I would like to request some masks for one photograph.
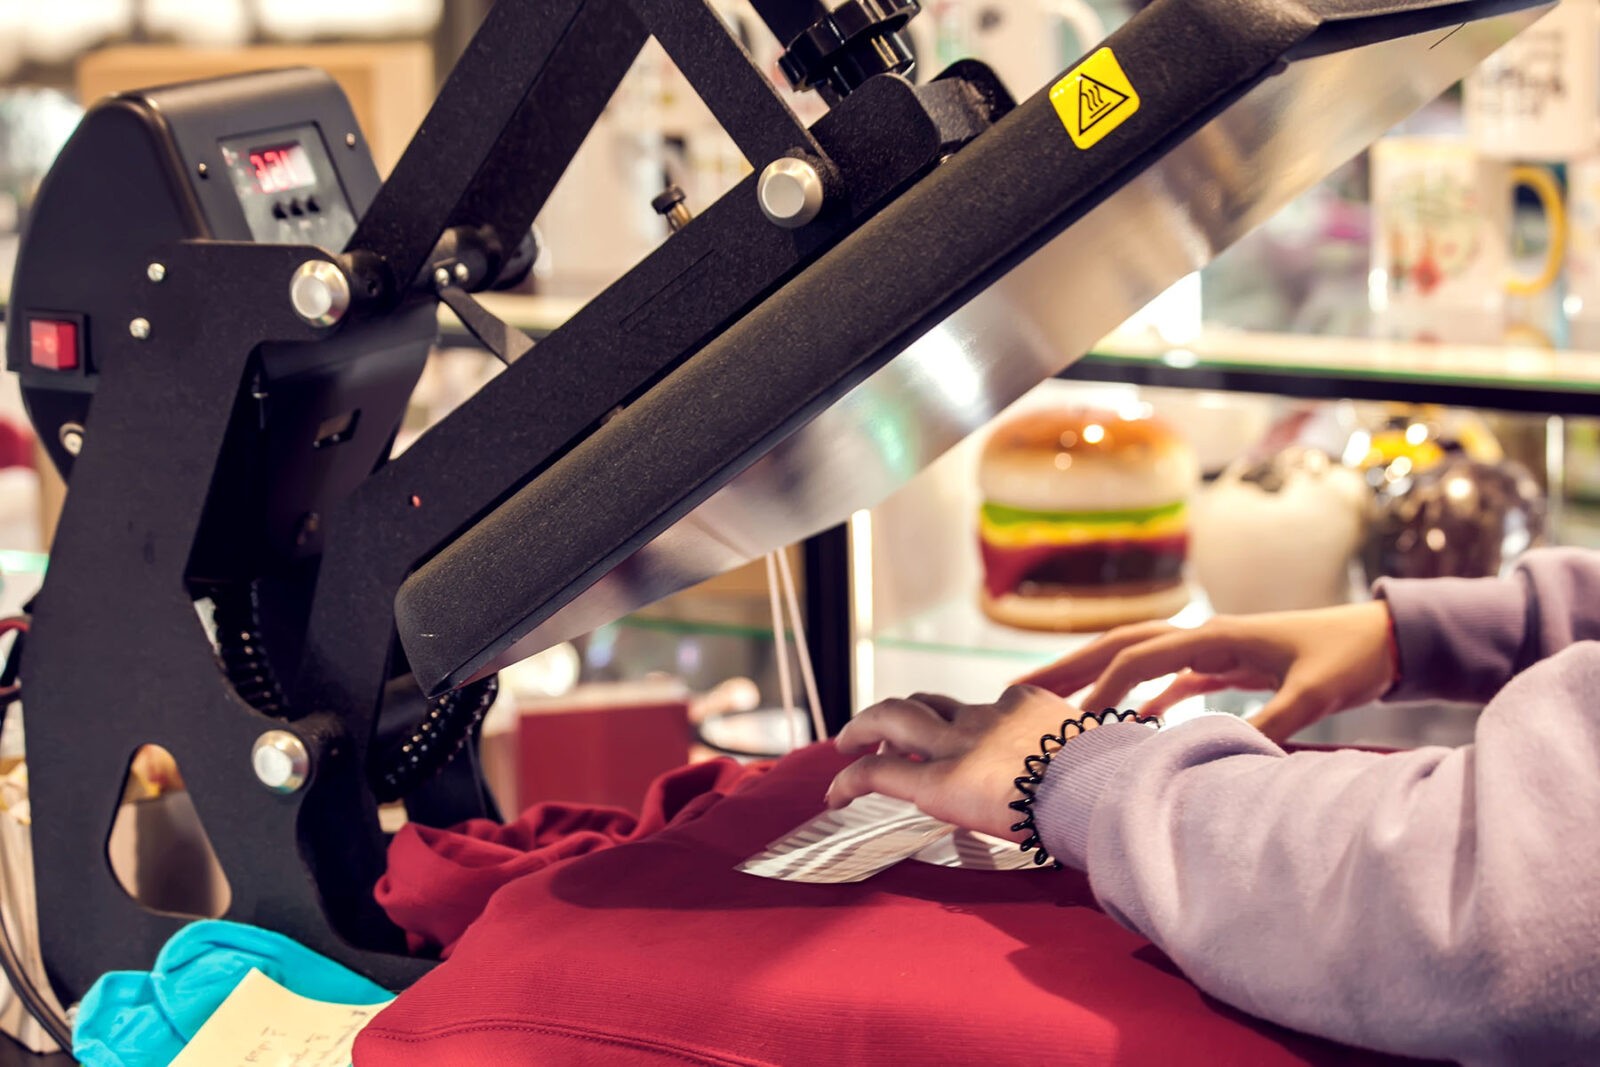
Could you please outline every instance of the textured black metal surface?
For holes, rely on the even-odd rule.
[[[513,364],[531,350],[534,342],[528,335],[492,315],[468,291],[452,286],[439,292],[440,301],[452,311],[461,325],[469,332],[473,339],[507,365]]]
[[[450,76],[406,151],[364,215],[348,247],[375,253],[388,276],[389,294],[378,306],[391,306],[400,299],[427,262],[439,238],[475,187],[484,186],[485,199],[503,199],[510,190],[495,185],[523,177],[509,168],[547,150],[536,138],[540,125],[556,113],[557,100],[542,98],[539,110],[524,106],[530,91],[574,29],[586,0],[503,0],[492,9]],[[611,19],[589,18],[583,40],[592,50],[579,72],[588,90],[575,95],[572,127],[578,131],[570,146],[574,152],[609,93],[605,77],[614,71],[613,89],[644,39],[624,9]],[[504,230],[520,238],[566,163],[560,158],[553,174],[542,170],[527,176],[532,192],[509,197],[517,207],[532,207],[520,224]],[[564,145],[550,144],[552,154]]]
[[[768,224],[756,201],[753,175],[700,215],[638,266],[358,489],[327,521],[328,539],[293,703],[300,707],[352,708],[369,717],[374,692],[388,679],[387,651],[395,597],[411,568],[454,539],[587,434],[610,412],[644,390],[842,237],[887,198],[937,162],[941,134],[905,82],[882,78],[827,115],[813,131],[846,180],[837,206],[804,231],[786,231]],[[628,510],[627,500],[605,504],[608,515]]]
[[[372,306],[391,307],[426,265],[440,234],[451,225],[487,226],[509,251],[525,233],[650,33],[654,33],[748,159],[756,167],[797,149],[822,158],[826,153],[783,102],[704,0],[504,0],[496,5],[441,90],[439,98],[351,240],[350,249],[375,255],[391,291]]]
[[[615,407],[683,358],[831,244],[880,201],[937,161],[940,133],[906,85],[891,84],[821,123],[815,143],[845,162],[838,205],[804,236],[770,226],[748,182],[601,298],[577,322],[422,441],[400,464],[370,473],[399,407],[373,391],[396,374],[407,392],[435,318],[429,295],[321,338],[288,310],[288,277],[315,250],[207,243],[163,247],[156,238],[208,235],[201,218],[227,218],[223,183],[197,176],[205,147],[237,131],[201,87],[174,90],[198,120],[171,131],[145,111],[119,105],[92,120],[148,153],[170,138],[171,152],[145,166],[153,205],[200,189],[188,216],[145,212],[155,228],[93,263],[106,274],[87,287],[76,263],[32,263],[28,278],[56,278],[72,293],[93,292],[95,320],[111,327],[93,343],[104,381],[38,613],[28,672],[38,811],[49,824],[36,835],[46,954],[63,993],[76,997],[105,969],[146,966],[179,919],[149,914],[97,871],[127,762],[140,743],[160,743],[176,754],[235,893],[231,917],[280,930],[395,986],[427,965],[386,954],[403,947],[370,895],[384,856],[366,776],[381,691],[406,668],[390,662],[393,594],[411,565],[505,496]],[[361,485],[341,503],[317,498],[299,514],[285,507],[288,486],[321,482],[267,461],[268,485],[245,477],[257,464],[238,444],[260,426],[284,424],[312,457],[317,424],[346,393],[295,389],[330,374],[365,398],[360,448],[340,442],[322,455],[359,455]],[[265,647],[289,697],[279,719],[260,714],[231,687],[194,613],[196,573],[208,582],[259,579]],[[250,745],[269,725],[291,728],[313,752],[313,778],[305,792],[284,799],[267,793],[249,772]],[[581,138],[586,115],[552,116],[524,104],[511,110],[516,152],[540,157],[547,186]],[[470,761],[407,797],[413,816],[443,822],[493,808]],[[611,68],[568,69],[596,109],[642,38],[625,14],[585,47],[565,50],[568,60],[603,52]],[[299,538],[239,557],[237,546],[252,542],[218,521],[263,507],[299,519]],[[228,82],[215,93],[248,124],[276,128],[286,115]],[[406,218],[388,236],[397,255],[435,254],[434,224]],[[500,199],[476,171],[448,158],[436,168],[485,198]],[[741,52],[722,91],[739,91],[755,73]],[[537,119],[559,127],[542,147],[522,143]],[[136,314],[151,320],[151,340],[135,342],[124,326]],[[98,157],[71,163],[61,173],[105,175]],[[145,279],[145,264],[160,259],[165,282]],[[423,203],[414,218],[440,218],[438,200]],[[535,85],[558,85],[561,59]],[[104,232],[121,233],[115,210],[101,220]],[[775,145],[792,145],[787,126],[777,121]],[[292,560],[322,550],[314,570]],[[370,196],[361,172],[349,184]]]
[[[500,139],[478,168],[444,221],[448,225],[483,226],[494,233],[501,244],[510,247],[525,234],[642,48],[648,35],[623,0],[589,0],[578,12],[569,31],[510,118]],[[449,122],[473,124],[480,121],[470,87],[482,78],[527,77],[528,69],[519,63],[509,71],[505,57],[494,59],[491,66],[478,62],[471,51],[450,78],[467,80],[467,113]],[[486,23],[480,35],[485,48],[502,50],[520,38],[483,38],[484,33],[521,32],[523,22],[512,25]],[[447,123],[437,143],[422,147],[426,159],[457,150],[449,145],[464,134]],[[524,8],[521,18],[549,18],[549,5],[526,0],[498,4],[492,18],[502,18],[500,7]],[[417,205],[399,194],[391,205],[403,218],[416,219]],[[428,172],[424,168],[420,179],[427,184]]]
[[[186,577],[233,411],[255,349],[263,340],[309,345],[317,334],[294,317],[286,301],[261,301],[263,278],[286,285],[297,264],[320,253],[306,248],[198,243],[156,250],[172,269],[165,284],[120,286],[122,315],[145,314],[154,325],[151,341],[106,360],[89,443],[78,460],[27,647],[28,740],[42,952],[59,993],[74,1000],[106,969],[145,968],[182,919],[154,914],[136,905],[105,871],[104,847],[129,761],[138,745],[157,742],[173,753],[232,888],[230,918],[292,933],[313,948],[398,986],[419,974],[426,963],[354,949],[328,926],[362,934],[371,948],[404,948],[369,894],[384,861],[375,808],[364,786],[365,733],[371,722],[323,708],[289,726],[249,708],[228,683],[194,608]],[[250,773],[250,746],[268,728],[292,728],[312,752],[316,775],[309,789],[288,798],[269,795]],[[228,314],[194,314],[201,302],[228,309]]]

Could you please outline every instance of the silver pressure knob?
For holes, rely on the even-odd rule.
[[[262,785],[277,793],[288,794],[296,792],[306,784],[310,771],[310,755],[303,741],[294,734],[284,730],[271,730],[261,735],[254,744],[251,755],[252,769]]]
[[[826,191],[822,176],[812,164],[802,159],[785,157],[770,164],[760,175],[757,191],[761,209],[769,220],[783,228],[798,229],[815,220],[824,207]]]
[[[290,294],[292,306],[299,317],[310,325],[327,327],[338,323],[349,309],[352,295],[349,280],[338,266],[326,260],[309,260],[297,268],[291,281]]]

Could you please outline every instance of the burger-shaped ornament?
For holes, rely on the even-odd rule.
[[[980,459],[979,481],[984,501],[979,524],[984,571],[982,611],[997,622],[1027,629],[1066,632],[1093,632],[1135,621],[1170,617],[1191,600],[1184,576],[1188,540],[1187,506],[1200,478],[1193,449],[1164,423],[1152,418],[1131,418],[1104,410],[1070,409],[1032,412],[1003,423],[989,439]]]

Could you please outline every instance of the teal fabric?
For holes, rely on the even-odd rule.
[[[245,925],[222,921],[199,921],[183,928],[166,943],[150,972],[112,972],[101,977],[81,1001],[74,1030],[74,1056],[87,1067],[166,1067],[252,968],[257,970],[299,995],[330,1003],[366,1005],[389,1000],[392,994],[372,982],[281,935]]]

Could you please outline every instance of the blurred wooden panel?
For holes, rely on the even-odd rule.
[[[86,54],[78,63],[76,80],[79,99],[86,104],[112,93],[265,69],[312,65],[325,70],[343,87],[383,174],[390,170],[431,106],[436,87],[432,47],[427,41],[385,43],[288,46],[257,46],[235,49],[203,49],[178,46],[121,45]]]

